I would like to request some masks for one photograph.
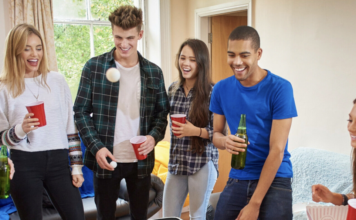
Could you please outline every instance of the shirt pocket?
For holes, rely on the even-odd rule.
[[[153,110],[156,104],[156,97],[158,90],[158,85],[152,84],[147,84],[147,86],[146,93],[142,95],[144,95],[146,99],[146,107]]]

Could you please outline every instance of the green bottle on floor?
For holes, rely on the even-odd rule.
[[[0,156],[0,199],[6,199],[9,197],[10,191],[10,178],[9,180],[10,172],[10,166],[8,165],[7,148],[4,144],[2,147],[1,145]]]
[[[232,168],[237,169],[244,169],[245,165],[247,152],[247,148],[243,148],[245,149],[245,152],[239,152],[239,154],[238,155],[232,154],[231,165]],[[244,143],[247,144],[248,144],[248,138],[246,130],[246,116],[245,114],[241,114],[239,125],[237,131],[235,135],[236,136],[245,140]]]

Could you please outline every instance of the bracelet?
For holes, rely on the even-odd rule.
[[[343,204],[341,204],[345,206],[348,205],[348,198],[345,194],[341,194],[343,198]]]
[[[200,128],[200,132],[199,137],[201,137],[202,129],[203,128]]]

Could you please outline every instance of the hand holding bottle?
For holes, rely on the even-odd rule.
[[[245,140],[234,135],[229,135],[227,136],[226,136],[224,145],[226,150],[230,153],[233,154],[238,155],[240,151],[241,152],[245,152],[247,145],[246,143],[245,145]]]

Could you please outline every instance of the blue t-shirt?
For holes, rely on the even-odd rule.
[[[225,79],[217,83],[214,87],[211,98],[210,109],[214,113],[225,116],[232,135],[236,133],[240,119],[241,114],[246,114],[246,121],[247,133],[250,144],[247,148],[247,155],[245,168],[241,170],[232,168],[229,175],[230,178],[245,180],[256,180],[260,178],[261,171],[269,152],[269,143],[272,124],[272,120],[277,119],[284,119],[296,117],[297,113],[293,95],[293,89],[290,82],[274,74],[267,70],[267,76],[258,84],[251,87],[245,87],[233,76]],[[290,161],[290,154],[288,151],[288,140],[284,152],[284,158],[278,171],[275,177],[281,177],[290,178],[293,176],[292,165]]]

